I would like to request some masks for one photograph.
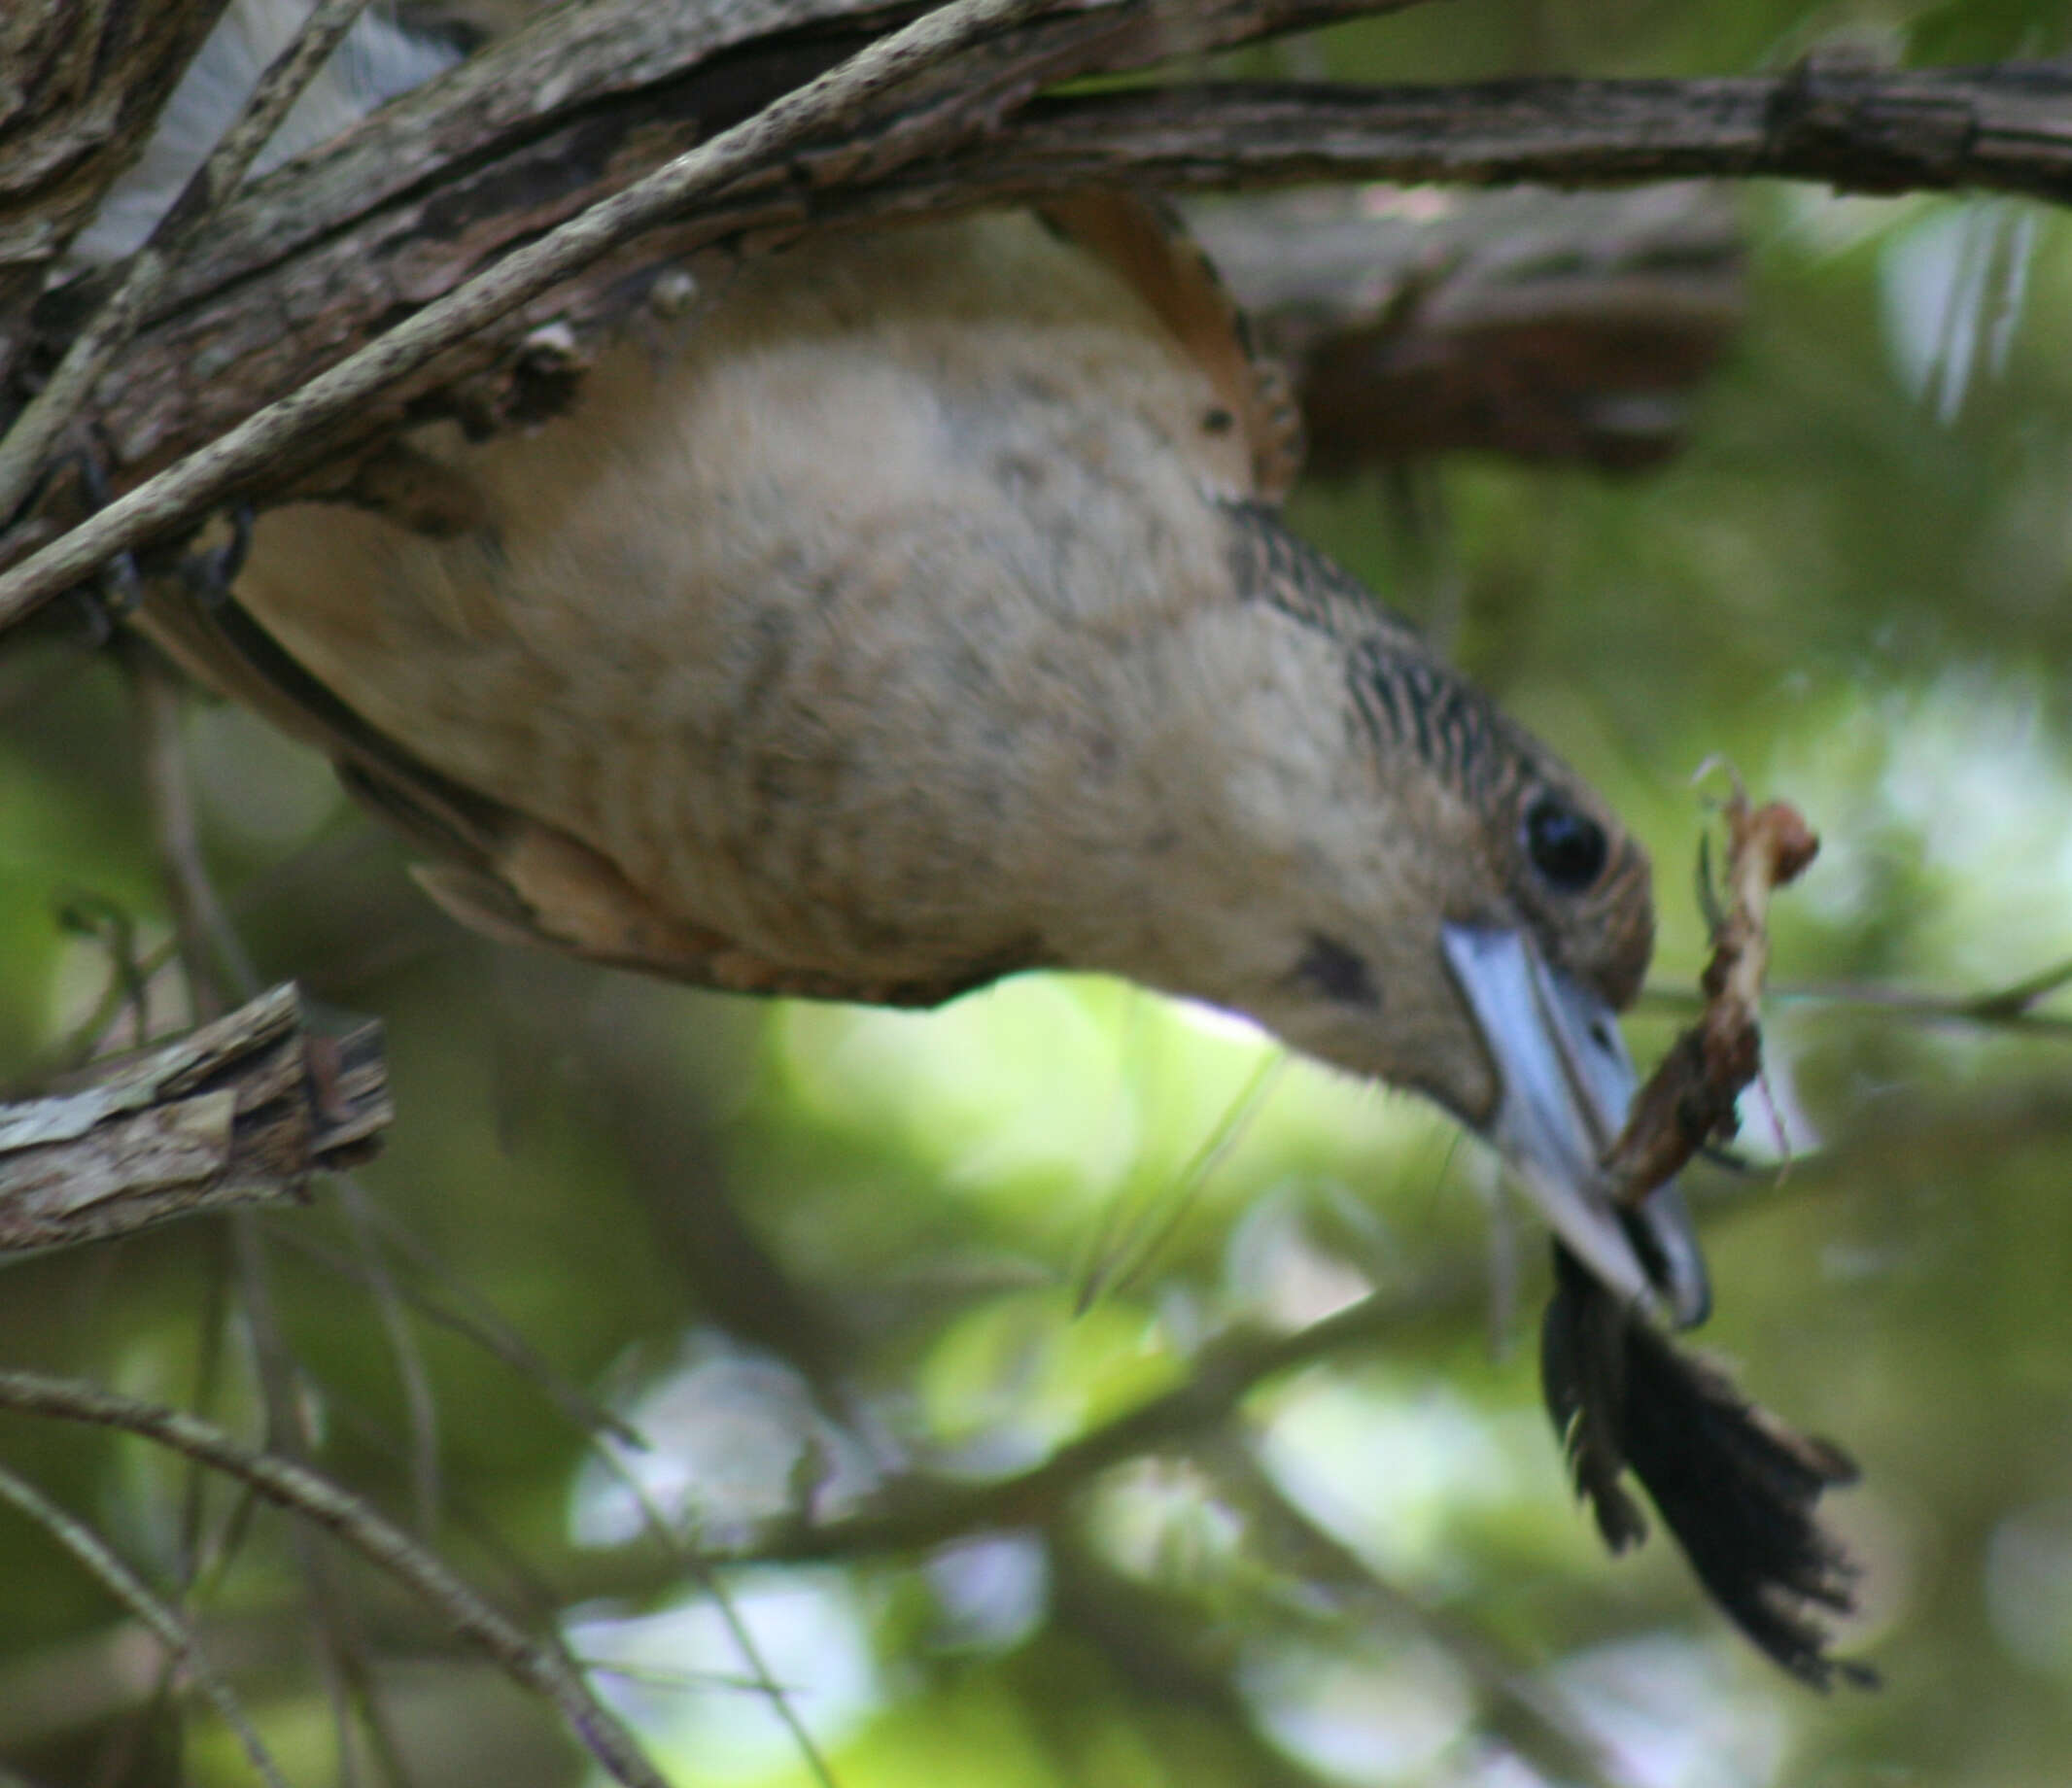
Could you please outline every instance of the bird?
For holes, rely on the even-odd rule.
[[[434,422],[397,447],[380,506],[293,502],[259,515],[225,593],[156,582],[135,619],[173,658],[330,756],[347,785],[410,842],[424,888],[459,921],[493,937],[734,992],[932,1007],[1027,969],[1094,970],[1245,1014],[1318,1062],[1431,1099],[1502,1154],[1548,1220],[1566,1268],[1548,1396],[1565,1427],[1593,1420],[1609,1471],[1675,1456],[1682,1407],[1739,1446],[1748,1412],[1711,1379],[1668,1366],[1651,1325],[1702,1320],[1710,1297],[1697,1234],[1675,1184],[1623,1198],[1603,1166],[1636,1088],[1616,1016],[1640,991],[1655,936],[1648,852],[1601,796],[1355,578],[1291,530],[1280,507],[1300,458],[1299,420],[1212,267],[1155,198],[1099,189],[1031,207],[823,234],[757,258],[608,347],[559,417],[481,440]],[[1795,1518],[1781,1564],[1744,1544],[1721,1570],[1754,1603],[1834,1564],[1802,1517],[1833,1472],[1742,1472]],[[1673,1406],[1627,1423],[1621,1357]],[[1699,1528],[1722,1518],[1702,1488],[1680,1501]],[[284,0],[236,0],[231,18],[279,17]],[[1820,1645],[1793,1629],[1794,1668]]]
[[[1623,1295],[1649,1300],[1657,1289],[1594,1171],[1632,1086],[1613,1015],[1639,989],[1654,930],[1646,853],[1597,794],[1277,514],[1292,418],[1241,347],[1230,303],[1186,241],[1133,195],[1099,192],[1026,211],[833,237],[746,267],[668,340],[630,336],[605,354],[567,415],[539,430],[472,443],[443,425],[408,442],[420,483],[441,491],[435,532],[366,508],[290,503],[259,517],[233,595],[246,644],[202,607],[148,602],[144,624],[216,681],[247,685],[335,756],[353,786],[427,850],[421,881],[450,913],[488,933],[716,988],[926,1007],[1026,968],[1098,970],[1244,1014],[1321,1061],[1432,1097],[1510,1157],[1571,1248]],[[1696,1246],[1666,1205],[1655,1249],[1695,1271]]]

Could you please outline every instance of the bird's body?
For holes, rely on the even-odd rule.
[[[737,975],[943,986],[1026,960],[1124,961],[1170,931],[1170,913],[1235,851],[1272,846],[1221,797],[1255,798],[1262,820],[1320,770],[1296,691],[1328,669],[1329,646],[1264,606],[1238,602],[1217,501],[1250,495],[1246,450],[1218,393],[1117,277],[1022,216],[838,239],[750,269],[708,310],[618,344],[565,420],[532,436],[417,442],[464,481],[480,512],[452,538],[431,539],[378,514],[293,507],[262,520],[238,596],[287,648],[367,720],[445,774],[565,832],[610,861],[660,912],[735,946]],[[1260,786],[1204,800],[1197,776],[1212,751],[1247,766]]]
[[[1554,1223],[1566,1278],[1550,1349],[1550,1398],[1566,1425],[1590,1412],[1595,1461],[1640,1461],[1722,1600],[1772,1654],[1823,1680],[1818,1633],[1764,1613],[1770,1597],[1838,1605],[1837,1555],[1809,1521],[1833,1459],[1754,1445],[1763,1421],[1628,1327],[1641,1307],[1695,1322],[1708,1302],[1702,1261],[1675,1188],[1615,1187],[1604,1166],[1634,1088],[1612,1014],[1636,994],[1653,943],[1647,858],[1598,797],[1344,573],[1287,531],[1274,508],[1295,461],[1293,432],[1213,274],[1149,205],[1115,192],[1007,214],[822,238],[758,260],[703,302],[644,316],[586,376],[567,415],[479,443],[444,424],[420,430],[357,486],[379,505],[294,504],[260,517],[229,603],[166,584],[148,597],[141,623],[196,671],[315,743],[422,848],[426,883],[454,913],[485,931],[721,988],[926,1005],[1026,966],[1098,969],[1244,1012],[1326,1062],[1433,1096],[1504,1153]],[[283,33],[290,0],[236,0],[234,18]],[[1644,1432],[1623,1398],[1629,1368],[1655,1388]],[[1714,1496],[1698,1482],[1715,1464],[1754,1490]]]
[[[482,877],[432,877],[449,903],[493,920],[514,893],[528,927],[596,954],[726,985],[926,1001],[1034,963],[1103,969],[1243,1009],[1328,1055],[1380,1008],[1417,1049],[1431,977],[1394,973],[1395,939],[1373,917],[1452,898],[1433,922],[1515,923],[1519,877],[1489,854],[1515,856],[1516,804],[1549,786],[1611,823],[1592,797],[1258,501],[1270,424],[1127,275],[1158,243],[1149,215],[1119,199],[1076,208],[1099,253],[1022,214],[831,239],[751,268],[706,309],[620,342],[566,418],[540,431],[468,446],[451,432],[412,444],[459,493],[466,523],[437,538],[383,514],[298,505],[262,519],[237,597],[276,639],[364,721],[436,773],[519,817]],[[1649,946],[1644,858],[1623,842],[1569,965],[1623,1002]],[[1312,946],[1338,952],[1363,995],[1319,1001],[1302,977]],[[1373,1068],[1416,1081],[1414,1058]],[[1177,305],[1220,303],[1206,284]]]
[[[320,746],[422,849],[421,878],[452,912],[481,929],[674,978],[738,989],[926,1005],[1029,965],[1101,970],[1244,1012],[1325,1061],[1433,1096],[1513,1158],[1569,1242],[1619,1297],[1702,1309],[1703,1282],[1680,1213],[1638,1255],[1602,1166],[1633,1078],[1608,1013],[1633,997],[1652,946],[1647,860],[1599,798],[1277,518],[1298,435],[1212,270],[1149,203],[1113,191],[1000,214],[822,237],[742,266],[705,302],[653,307],[589,371],[566,415],[482,442],[441,424],[415,431],[353,483],[364,505],[296,503],[261,517],[229,604],[160,587],[140,620],[176,657]],[[220,33],[241,71],[292,31],[297,0],[237,0]],[[327,71],[325,105],[374,102],[367,70],[407,68],[414,49],[364,43]],[[137,179],[171,185],[210,124],[179,97]],[[148,194],[125,192],[110,214],[146,215]]]

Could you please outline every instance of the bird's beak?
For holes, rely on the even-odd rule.
[[[1557,1235],[1608,1289],[1645,1309],[1663,1309],[1681,1327],[1702,1322],[1709,1309],[1709,1289],[1699,1245],[1683,1199],[1671,1181],[1634,1207],[1619,1204],[1601,1162],[1623,1127],[1638,1082],[1612,1014],[1606,1003],[1547,965],[1527,937],[1517,931],[1448,925],[1441,931],[1444,952],[1480,1030],[1500,1082],[1498,1105],[1483,1130],[1537,1202]]]

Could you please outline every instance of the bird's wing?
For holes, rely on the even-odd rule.
[[[1304,445],[1301,416],[1281,367],[1256,351],[1245,317],[1210,261],[1172,210],[1137,193],[1116,189],[1090,189],[1042,205],[1038,214],[1054,230],[1104,263],[1123,280],[1207,377],[1231,418],[1231,435],[1240,452],[1237,485],[1221,496],[1276,504],[1285,497],[1302,464]]]
[[[498,941],[548,946],[597,962],[723,990],[901,1006],[933,1006],[1028,963],[991,961],[941,980],[868,983],[772,963],[717,933],[673,917],[635,887],[607,858],[561,829],[451,781],[373,728],[303,670],[234,600],[163,579],[151,585],[134,621],[190,675],[329,757],[346,788],[430,859],[412,868],[427,892],[456,920]]]

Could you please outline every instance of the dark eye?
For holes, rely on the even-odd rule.
[[[1525,814],[1524,833],[1528,853],[1535,866],[1554,888],[1563,892],[1578,892],[1592,883],[1605,866],[1609,846],[1600,825],[1552,795],[1538,798]]]

